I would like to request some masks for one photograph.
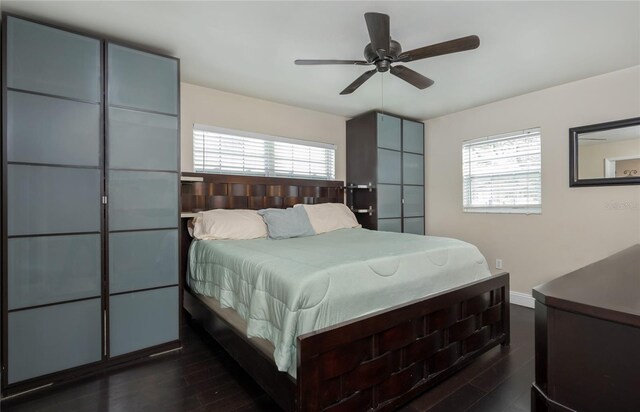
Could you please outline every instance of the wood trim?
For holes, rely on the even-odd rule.
[[[138,108],[130,106],[116,105],[111,105],[108,107],[112,108],[130,111],[140,112],[143,113],[160,115],[170,117],[176,117],[180,115],[178,110],[178,114],[174,114],[170,113],[151,110]],[[123,46],[119,44],[111,42],[107,42],[110,44],[135,50],[150,54],[156,54],[138,48]],[[165,56],[161,56],[163,57],[178,60],[177,58]],[[117,167],[112,169],[117,170]],[[175,172],[174,170],[170,172]]]
[[[138,289],[127,290],[118,292],[114,292],[110,293],[110,297],[128,294],[138,293],[152,291],[160,289],[173,288],[178,288],[178,290],[180,286],[179,282],[174,284],[169,284],[163,285],[144,288]]]
[[[280,184],[287,185],[311,186],[326,187],[334,187],[343,188],[344,182],[340,180],[327,180],[303,179],[280,177],[251,176],[243,175],[216,174],[210,173],[182,172],[182,176],[195,177],[202,177],[204,182],[217,183],[234,183],[257,184],[269,184],[276,185]],[[185,183],[198,183],[186,181]]]
[[[90,296],[72,299],[53,302],[34,305],[9,309],[8,312],[11,313],[29,310],[36,309],[53,306],[62,305],[84,301],[89,300],[95,300],[103,298],[100,294],[96,296]]]
[[[7,290],[8,286],[8,260],[7,201],[7,110],[6,106],[7,102],[7,33],[7,20],[8,14],[2,13],[2,43],[1,52],[2,56],[1,67],[2,101],[2,148],[1,152],[2,160],[1,169],[2,167],[1,209],[1,227],[2,235],[0,240],[2,251],[1,250],[2,258],[1,291],[2,295],[1,310],[1,331],[2,349],[0,359],[1,373],[0,382],[3,389],[8,383],[8,294]]]
[[[103,326],[103,360],[108,361],[110,354],[110,274],[109,249],[110,247],[109,205],[103,205],[103,217],[104,225],[102,229],[102,236],[103,240],[102,247],[103,283],[103,312],[102,316]],[[102,125],[102,144],[105,148],[108,146],[109,136],[109,71],[108,46],[105,41],[102,41],[102,51],[101,55],[102,63],[102,77],[104,106],[101,115]],[[103,176],[102,183],[102,196],[107,196],[107,203],[109,203],[109,179],[108,154],[105,152],[101,159]]]
[[[94,101],[86,100],[64,96],[61,96],[53,94],[34,91],[23,89],[16,88],[12,87],[7,87],[7,91],[15,92],[18,93],[34,95],[38,96],[47,97],[74,102],[81,103],[96,105],[100,105],[102,103],[99,101]]]
[[[181,181],[181,212],[194,212],[212,209],[246,209],[283,208],[290,207],[300,203],[311,204],[333,202],[344,203],[343,181],[329,180],[293,179],[274,177],[263,177],[198,173],[182,173],[183,176],[196,177],[203,177],[203,182]]]
[[[108,295],[109,279],[108,256],[107,252],[108,242],[108,206],[101,201],[100,209],[101,263],[101,311],[100,315],[101,329],[101,359],[103,363],[108,360],[108,347],[109,341],[108,336],[109,324],[108,319],[109,313],[108,308],[109,302]],[[101,199],[108,195],[106,184],[106,160],[107,154],[106,147],[106,113],[107,107],[106,103],[107,99],[106,58],[106,49],[104,41],[100,41],[100,86],[101,90],[100,99],[100,113],[99,117],[100,127],[100,156],[99,158]]]
[[[181,91],[181,83],[180,79],[181,73],[181,67],[180,60],[176,58],[177,64],[177,72],[176,76],[177,88],[177,109],[176,107],[177,124],[176,137],[177,173],[176,177],[178,186],[177,209],[180,213],[182,202],[181,177]],[[181,259],[182,243],[180,231],[178,234],[178,270],[178,309],[180,312],[178,318],[178,339],[182,345],[183,316],[181,316],[183,305],[183,294],[182,292],[186,279],[183,275],[181,268]],[[178,212],[177,221],[177,228],[180,229],[183,220]]]
[[[377,109],[373,109],[375,110],[370,110],[361,114],[355,117],[359,117],[365,115],[369,115],[373,114],[375,115],[380,114],[408,120],[413,122],[420,123],[424,124],[424,119],[420,119],[409,117],[391,112],[389,112]]]
[[[360,213],[356,214],[357,221],[365,228],[377,230],[378,224],[377,187],[378,182],[377,175],[378,154],[377,143],[377,111],[371,111],[354,117],[346,122],[346,142],[347,164],[346,171],[347,185],[371,185],[374,189],[349,189],[348,200],[348,206],[352,206],[356,209],[364,209],[373,208],[371,213]],[[355,152],[358,156],[352,156]]]

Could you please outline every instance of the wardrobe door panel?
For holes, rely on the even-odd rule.
[[[413,234],[424,235],[425,222],[423,217],[417,218],[404,218],[404,232]]]
[[[7,180],[8,235],[25,235],[100,231],[100,170],[94,169],[36,166],[9,164]]]
[[[101,241],[99,233],[88,235],[56,236],[13,238],[8,239],[8,287],[10,291],[8,295],[8,306],[10,310],[20,308],[77,299],[100,296],[101,292]]]
[[[392,219],[378,219],[378,226],[377,230],[380,231],[396,232],[398,233],[402,232],[402,224],[401,219],[397,218]]]
[[[99,102],[101,98],[101,48],[99,40],[72,33],[12,17],[7,18],[7,87],[48,94],[92,102]]]
[[[25,93],[9,91],[7,95],[7,160],[14,162],[42,163],[87,166],[100,166],[100,105],[73,101]]]
[[[101,359],[102,345],[101,335],[102,331],[101,299],[92,299],[13,312],[8,314],[8,379],[10,384],[27,379],[98,361]]]
[[[109,274],[109,334],[111,358],[179,340],[179,287],[174,285],[179,284],[179,205],[178,72],[177,60],[108,43],[107,60],[108,84],[108,123],[107,148],[108,152],[107,177],[109,196],[108,208]]]
[[[377,185],[378,207],[378,218],[384,218],[401,217],[402,209],[401,185]]]
[[[424,156],[408,153],[403,153],[403,164],[402,168],[403,172],[403,184],[422,185],[424,184]]]
[[[399,184],[402,182],[401,170],[402,172],[401,163],[401,152],[383,149],[378,149],[378,183]]]
[[[124,354],[149,347],[177,340],[179,336],[178,332],[179,324],[178,318],[179,292],[178,286],[160,289],[115,295],[110,297],[110,352],[112,357]]]
[[[118,230],[169,228],[174,228],[178,226],[178,178],[176,173],[119,171],[113,170],[109,172],[109,223],[111,231]]]
[[[109,168],[122,168],[156,170],[178,170],[177,154],[178,150],[178,119],[175,117],[115,108],[109,108]]]
[[[178,230],[157,230],[153,231],[110,233],[109,242],[110,293],[114,293],[169,285],[178,283],[178,250],[176,246],[178,242]]]
[[[424,216],[424,186],[411,186],[403,185],[404,211],[404,217],[411,217]]]
[[[109,105],[119,106],[174,115],[178,115],[178,65],[176,60],[120,46],[109,43],[108,48],[108,81]]]
[[[377,141],[378,147],[401,151],[401,119],[396,117],[382,114],[377,114]]]
[[[407,120],[402,120],[403,136],[403,151],[422,154],[424,153],[424,124]]]

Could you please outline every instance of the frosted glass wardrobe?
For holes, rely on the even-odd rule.
[[[178,142],[179,106],[179,60],[135,49],[76,32],[5,14],[3,18],[3,61],[2,258],[2,393],[7,395],[86,374],[123,361],[179,347],[179,294],[178,261],[179,147]]]

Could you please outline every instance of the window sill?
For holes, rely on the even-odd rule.
[[[476,208],[463,208],[463,212],[468,213],[474,213],[497,214],[515,214],[534,215],[538,215],[542,214],[541,208],[539,207],[520,208],[498,207],[480,207]]]

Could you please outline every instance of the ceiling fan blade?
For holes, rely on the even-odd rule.
[[[390,20],[388,15],[380,13],[365,13],[365,19],[369,35],[373,49],[377,53],[380,58],[384,58],[390,49]]]
[[[434,81],[406,67],[402,65],[397,65],[390,68],[391,75],[394,75],[416,87],[420,89],[424,89],[434,84]]]
[[[399,62],[408,62],[431,57],[469,50],[476,49],[480,43],[479,37],[475,35],[465,37],[456,39],[408,51],[401,54],[396,61]]]
[[[306,60],[302,59],[302,60],[299,59],[294,62],[297,65],[356,65],[368,65],[371,63],[361,60]]]
[[[377,72],[377,69],[373,69],[364,73],[360,76],[353,82],[343,90],[340,94],[341,95],[351,94],[352,93],[364,83],[372,76]]]

